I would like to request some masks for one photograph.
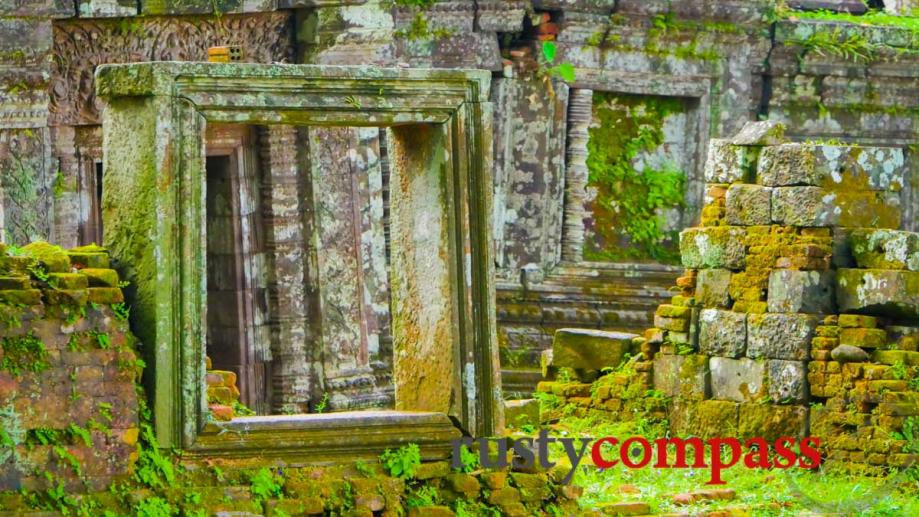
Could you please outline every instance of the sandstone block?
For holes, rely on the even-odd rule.
[[[880,190],[899,191],[904,184],[907,171],[903,150],[899,148],[864,147],[790,143],[766,148],[762,151],[757,171],[759,180],[763,185],[774,186],[810,185],[823,187],[835,190]]]
[[[898,270],[860,269],[843,269],[837,269],[836,297],[840,312],[855,312],[885,316],[899,316],[905,318],[919,318],[919,272]]]
[[[767,360],[768,393],[772,401],[780,403],[798,403],[805,402],[808,394],[807,377],[807,370],[804,362],[780,360]]]
[[[751,404],[741,404],[739,411],[739,427],[738,431],[741,438],[762,437],[767,441],[772,442],[784,436],[798,437],[806,434],[808,410],[805,406],[793,405]]]
[[[88,283],[90,287],[109,287],[113,288],[118,286],[119,280],[117,270],[109,269],[85,268],[80,270],[80,273],[88,278]]]
[[[618,365],[630,349],[632,340],[638,335],[620,332],[611,332],[589,329],[578,329],[564,328],[556,331],[552,348],[553,352],[552,365],[557,368],[571,368],[576,370],[593,371],[598,371],[605,367]]]
[[[906,269],[912,271],[919,271],[919,233],[884,229],[868,229],[860,228],[852,231],[849,235],[850,249],[859,268],[876,269]]]
[[[137,9],[139,4],[133,0],[78,0],[78,13],[80,17],[89,18],[119,17],[132,16],[137,15]]]
[[[726,220],[729,225],[749,226],[754,225],[766,225],[771,223],[772,219],[771,207],[772,189],[758,185],[740,183],[731,185],[727,192],[726,199]]]
[[[700,400],[708,397],[710,390],[710,379],[708,365],[708,357],[703,355],[659,355],[654,359],[653,376],[653,382],[656,389],[670,396],[679,396],[685,399]]]
[[[725,435],[725,429],[735,429],[738,423],[739,403],[725,400],[706,400],[699,402],[678,402],[674,404],[669,414],[675,436],[698,436],[703,439]]]
[[[767,303],[769,312],[781,312],[828,313],[835,312],[833,281],[835,275],[830,271],[803,271],[780,269],[770,272]]]
[[[708,153],[704,171],[706,183],[719,183],[748,182],[752,179],[756,170],[757,159],[759,154],[759,148],[734,145],[727,140],[721,139],[710,139]]]
[[[869,360],[869,354],[860,348],[855,346],[845,345],[839,345],[832,350],[831,354],[832,360],[843,363],[854,363],[865,362]]]
[[[839,314],[837,321],[838,327],[849,328],[875,328],[877,325],[877,319],[870,316],[855,314]]]
[[[751,358],[781,359],[802,361],[809,358],[811,342],[816,327],[819,321],[817,317],[812,315],[792,313],[766,313],[764,314],[749,314],[747,321],[747,330],[748,334],[746,355]]]
[[[785,135],[785,125],[781,122],[770,120],[765,121],[751,121],[746,123],[738,134],[734,136],[731,141],[732,145],[755,146],[775,146],[786,142]]]
[[[742,356],[746,348],[747,331],[746,326],[747,314],[717,309],[705,309],[700,312],[699,321],[700,325],[699,336],[700,351],[705,354],[717,356],[737,358]]]
[[[795,187],[777,187],[773,189],[771,211],[773,222],[778,224],[811,227],[836,227],[895,228],[899,226],[901,217],[900,198],[895,192],[853,191],[844,190],[839,192],[812,186],[797,186]]]
[[[842,328],[840,334],[839,339],[840,345],[849,345],[864,348],[878,348],[887,345],[887,334],[883,329],[865,328]]]
[[[709,363],[711,374],[711,392],[714,399],[735,401],[740,402],[755,401],[765,395],[765,380],[766,362],[746,358],[734,359],[719,357],[711,357]]]
[[[688,268],[716,268],[739,269],[744,268],[745,250],[743,242],[746,233],[743,228],[724,226],[715,227],[689,228],[680,233],[680,250],[683,265]]]

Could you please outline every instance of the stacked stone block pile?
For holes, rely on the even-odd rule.
[[[898,230],[902,218],[901,195],[907,172],[902,149],[787,142],[779,123],[750,123],[732,140],[712,140],[706,167],[706,198],[699,225],[681,233],[680,247],[685,273],[676,283],[681,292],[656,311],[655,326],[634,341],[637,355],[622,372],[605,376],[586,388],[574,383],[544,383],[539,389],[561,395],[564,401],[585,408],[584,413],[605,408],[600,385],[625,386],[650,379],[654,395],[666,394],[669,419],[674,435],[767,437],[814,435],[822,439],[828,459],[870,466],[903,466],[919,460],[919,414],[919,234]]]

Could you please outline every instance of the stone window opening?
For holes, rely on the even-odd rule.
[[[101,66],[96,73],[97,94],[105,102],[104,123],[106,182],[103,194],[104,244],[124,267],[124,276],[134,282],[132,326],[151,354],[154,428],[160,446],[182,449],[185,462],[211,456],[274,459],[290,465],[377,456],[385,449],[416,442],[427,460],[448,457],[453,439],[463,434],[486,437],[503,429],[503,413],[494,324],[494,287],[490,227],[491,106],[488,100],[489,76],[486,72],[345,67],[164,62]],[[271,413],[215,422],[208,413],[206,362],[208,338],[208,253],[233,255],[226,269],[232,273],[247,263],[245,246],[233,242],[250,214],[261,214],[264,245],[252,245],[249,252],[264,249],[271,337],[269,378]],[[340,257],[359,255],[355,252],[330,255],[328,248],[344,235],[364,236],[364,228],[337,229],[324,236],[329,221],[374,222],[375,248],[387,256],[392,367],[392,409],[354,410],[380,403],[372,394],[366,406],[338,406],[330,395],[331,413],[304,414],[320,390],[312,383],[323,378],[322,390],[342,392],[339,401],[362,400],[352,392],[354,376],[373,376],[372,357],[386,353],[385,339],[365,349],[346,339],[335,344],[326,338],[332,322],[325,312],[350,275],[336,270]],[[236,162],[258,156],[254,168],[231,166],[233,153],[219,153],[206,136],[226,124],[248,127],[243,136],[254,140]],[[381,161],[384,147],[388,171],[373,181],[355,165]],[[208,246],[208,202],[212,227],[233,226],[221,232],[232,244]],[[237,183],[239,208],[218,201],[218,191],[233,197],[233,180],[251,173],[257,174]],[[241,289],[258,287],[258,274],[251,283],[217,282],[239,301]],[[367,315],[358,309],[353,320],[369,327]],[[240,327],[230,325],[230,341],[239,343]],[[245,307],[230,302],[229,314],[244,312]],[[310,346],[318,331],[323,335],[322,347]],[[351,217],[322,212],[326,208],[341,209]],[[333,351],[316,364],[316,350]],[[377,211],[365,219],[362,207],[370,205]],[[258,195],[241,187],[258,183]],[[385,145],[379,145],[380,128],[385,128]],[[257,198],[262,209],[249,212]],[[271,313],[274,305],[288,314]],[[335,152],[346,148],[347,160]],[[323,188],[339,180],[340,188]],[[294,410],[277,415],[277,408]]]

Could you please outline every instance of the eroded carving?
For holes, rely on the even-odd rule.
[[[207,47],[218,45],[241,45],[244,49],[244,61],[262,63],[289,61],[293,54],[291,13],[273,12],[254,15],[224,15],[217,17],[179,18],[139,18],[112,20],[68,21],[54,24],[54,72],[51,86],[50,119],[52,125],[100,124],[99,105],[94,95],[93,76],[96,66],[105,63],[122,63],[146,61],[207,61]]]

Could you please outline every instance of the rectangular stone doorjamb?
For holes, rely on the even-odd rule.
[[[103,124],[107,189],[103,192],[104,242],[136,287],[132,313],[134,331],[153,353],[155,431],[160,446],[182,449],[189,462],[204,456],[277,458],[289,465],[359,456],[372,457],[406,443],[418,443],[425,458],[445,458],[451,451],[451,440],[464,432],[482,437],[501,432],[503,421],[495,328],[494,287],[490,229],[491,199],[491,106],[488,102],[489,72],[316,66],[162,62],[100,66],[96,77],[97,95],[106,102]],[[206,293],[204,133],[211,122],[271,126],[261,137],[266,151],[274,217],[287,217],[294,209],[297,179],[282,152],[298,126],[388,127],[390,177],[394,411],[364,411],[330,414],[241,417],[219,425],[208,421],[204,389]],[[306,245],[282,231],[283,220],[272,221],[275,271],[280,271],[279,261],[301,261]],[[301,267],[290,264],[291,284],[303,285]],[[297,367],[284,372],[290,382],[304,382]],[[301,339],[296,320],[286,330],[292,339]],[[300,293],[285,288],[293,304],[299,303]]]

